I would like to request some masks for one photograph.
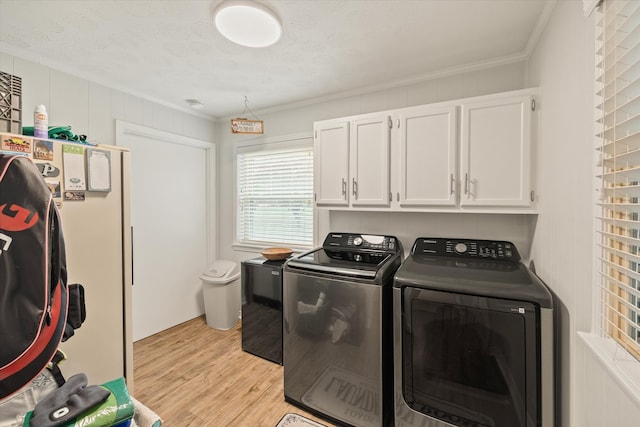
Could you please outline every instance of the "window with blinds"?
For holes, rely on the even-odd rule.
[[[265,246],[284,245],[298,247],[310,247],[313,242],[313,149],[312,144],[306,144],[292,148],[254,151],[239,151],[237,155],[237,242]]]
[[[640,1],[605,0],[599,7],[597,22],[597,69],[599,132],[601,164],[600,226],[598,235],[601,264],[600,277],[602,308],[601,312],[603,333],[614,339],[640,361],[640,98]]]

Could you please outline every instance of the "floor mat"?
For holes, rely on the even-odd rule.
[[[287,413],[283,417],[280,421],[275,427],[327,427],[324,425],[319,423],[297,414]]]

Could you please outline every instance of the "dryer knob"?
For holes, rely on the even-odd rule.
[[[467,252],[467,248],[468,249],[466,244],[459,242],[461,243],[457,243],[454,248],[455,252],[459,254],[463,254]]]

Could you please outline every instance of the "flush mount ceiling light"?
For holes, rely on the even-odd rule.
[[[204,105],[203,103],[196,99],[186,99],[185,102],[192,108],[196,110],[200,110],[203,109]]]
[[[266,7],[253,1],[227,0],[218,5],[214,11],[213,16],[216,27],[221,34],[232,42],[248,47],[266,47],[275,43],[280,39],[282,32],[281,22],[275,13]]]

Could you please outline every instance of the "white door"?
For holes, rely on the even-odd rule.
[[[390,124],[388,115],[384,114],[368,118],[352,121],[350,132],[350,173],[351,177],[350,188],[351,206],[389,206],[390,171]]]
[[[317,171],[314,176],[314,187],[316,204],[320,206],[348,206],[347,184],[349,169],[349,122],[320,122],[315,124],[314,153],[314,170]]]
[[[422,107],[405,110],[399,116],[401,138],[400,143],[400,166],[399,171],[400,193],[397,197],[401,206],[452,206],[456,205],[457,183],[456,156],[457,136],[456,129],[457,125],[456,106],[438,107]]]
[[[131,149],[131,218],[133,233],[133,289],[132,296],[133,340],[138,340],[203,314],[204,306],[200,278],[212,256],[211,208],[214,188],[210,181],[214,146],[208,143],[119,122],[125,130],[118,132],[118,144]]]
[[[463,188],[460,202],[461,206],[475,205],[488,206],[530,206],[531,202],[530,198],[531,126],[531,95],[521,95],[474,102],[462,105],[461,146],[461,184]]]

